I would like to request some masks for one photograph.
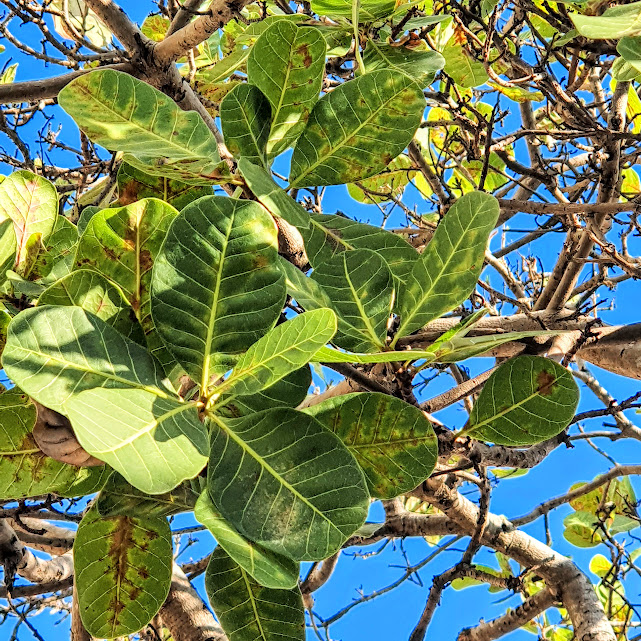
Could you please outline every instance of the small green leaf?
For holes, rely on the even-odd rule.
[[[27,259],[27,246],[31,237],[35,234],[39,234],[42,242],[46,241],[53,230],[58,216],[58,196],[55,188],[49,181],[30,172],[24,170],[15,172],[4,179],[0,185],[0,223],[6,220],[13,220],[17,244],[16,271],[23,273],[20,269]]]
[[[294,143],[303,130],[320,92],[325,66],[326,45],[322,35],[313,27],[298,27],[288,20],[278,20],[263,32],[252,49],[247,62],[248,79],[250,83],[258,87],[271,104],[272,120],[267,149],[269,158],[275,157]]]
[[[148,494],[162,494],[173,489],[186,479],[194,478],[207,463],[208,447],[207,430],[199,418],[196,405],[171,398],[162,398],[150,391],[139,389],[113,389],[95,388],[73,395],[66,403],[66,409],[79,442],[86,451],[107,463],[121,474],[131,485]]]
[[[297,586],[299,574],[299,564],[288,558],[267,550],[243,537],[235,528],[218,513],[206,488],[198,499],[194,512],[196,519],[207,527],[218,543],[233,560],[248,574],[261,585],[269,588],[280,589],[290,589]]]
[[[277,589],[262,586],[258,583],[220,547],[216,547],[211,557],[205,575],[205,587],[212,607],[224,630],[229,641],[267,641],[278,639],[296,641],[305,641],[305,623],[302,597],[298,587],[289,590]]]
[[[125,161],[150,174],[178,179],[191,184],[208,184],[219,181],[224,175],[215,138],[200,116],[194,111],[182,111],[174,101],[146,83],[123,72],[107,69],[93,71],[74,80],[61,90],[58,96],[59,103],[91,140],[111,151],[125,152]]]
[[[342,348],[354,351],[380,351],[385,347],[388,323],[395,295],[394,281],[391,272],[384,259],[375,251],[364,249],[358,249],[336,255],[315,268],[312,277],[323,289],[330,298],[333,308],[342,321],[339,331],[333,342]]]
[[[338,436],[353,454],[365,473],[372,496],[383,499],[389,499],[414,489],[432,473],[438,457],[438,448],[436,436],[430,423],[421,410],[389,395],[374,393],[357,393],[331,398],[305,410]]]
[[[82,391],[100,387],[149,390],[156,394],[165,394],[160,368],[147,351],[115,330],[100,319],[78,307],[43,306],[26,310],[17,315],[9,326],[7,342],[2,361],[6,374],[30,396],[47,407],[66,415],[65,401]]]
[[[307,311],[310,311],[322,308],[332,308],[332,303],[327,294],[317,282],[307,276],[299,269],[281,256],[278,264],[285,276],[287,290],[288,294],[294,298],[298,304]]]
[[[274,216],[282,219],[299,228],[309,228],[309,213],[298,203],[287,195],[273,180],[268,172],[245,158],[241,158],[238,163],[238,168],[245,181],[260,203]]]
[[[12,269],[15,265],[17,258],[17,242],[14,224],[11,219],[5,219],[0,222],[0,284],[6,280],[6,271]]]
[[[101,517],[93,508],[84,517],[79,526],[74,543],[74,571],[81,619],[88,633],[93,637],[110,639],[135,633],[147,624],[159,610],[168,595],[172,572],[172,548],[170,528],[165,518],[142,519],[129,516]]]
[[[152,308],[154,322],[167,347],[192,378],[206,388],[212,374],[222,374],[229,369],[228,363],[220,364],[220,354],[237,354],[246,350],[273,326],[280,315],[285,300],[285,283],[277,264],[278,254],[277,229],[272,219],[257,202],[216,196],[210,196],[189,204],[172,224],[153,271]]]
[[[458,85],[462,87],[476,87],[485,84],[489,78],[483,64],[475,59],[471,58],[463,46],[456,44],[449,44],[443,49],[442,54],[445,60],[445,65],[444,70],[454,81]]]
[[[499,213],[499,204],[495,198],[482,192],[472,192],[458,199],[445,216],[425,250],[416,262],[408,278],[403,282],[399,292],[397,312],[402,320],[392,347],[398,339],[409,334],[462,303],[472,292],[483,268],[484,256],[490,232],[494,229]]]
[[[63,216],[58,215],[52,233],[44,244],[45,250],[39,252],[29,277],[33,280],[39,278],[43,284],[53,283],[71,273],[79,237],[77,227]]]
[[[262,92],[255,86],[247,84],[239,84],[225,96],[220,105],[220,116],[225,142],[230,152],[235,156],[260,165],[267,166],[266,151],[270,131],[271,119],[271,110],[270,103]]]
[[[226,394],[230,396],[254,394],[270,387],[291,372],[299,369],[310,361],[320,348],[332,339],[336,331],[336,316],[331,309],[320,309],[301,314],[290,320],[277,326],[255,343],[241,356],[228,379],[216,388],[216,394]]]
[[[366,204],[386,202],[394,198],[400,198],[405,188],[416,171],[412,171],[412,163],[408,156],[401,154],[390,163],[385,171],[370,178],[348,185],[348,192],[353,199]]]
[[[95,504],[97,510],[102,517],[125,516],[135,514],[137,518],[160,517],[165,517],[184,512],[191,512],[194,508],[199,495],[192,490],[189,483],[183,483],[171,491],[164,494],[150,496],[131,485],[120,474],[113,472],[103,487]]]
[[[308,123],[297,143],[292,159],[290,186],[297,188],[354,182],[377,174],[405,149],[419,125],[425,108],[425,99],[419,86],[407,75],[388,70],[379,70],[364,75],[344,83],[320,99],[313,110]]]
[[[339,439],[308,414],[287,408],[277,408],[239,419],[225,420],[215,416],[211,418],[212,436],[210,463],[208,469],[208,486],[211,497],[219,511],[240,533],[268,549],[296,560],[321,560],[336,552],[346,540],[365,521],[369,501],[365,478],[355,459]]]
[[[641,33],[641,2],[635,2],[624,5],[609,7],[600,16],[592,16],[573,13],[570,16],[578,33],[586,38],[595,39],[617,39]]]
[[[579,399],[579,390],[571,374],[564,368],[552,360],[540,357],[523,355],[512,359],[503,364],[491,375],[477,399],[464,432],[476,439],[511,446],[521,446],[541,442],[561,432],[572,421]]]
[[[435,356],[433,352],[425,350],[390,351],[374,353],[358,353],[344,352],[326,347],[322,347],[317,352],[311,362],[332,363],[356,363],[360,364],[375,363],[404,362],[419,360],[424,360],[429,363],[435,361]]]
[[[566,540],[576,547],[584,548],[595,547],[603,540],[603,533],[599,527],[599,519],[589,512],[578,511],[570,514],[564,519],[563,524],[565,528],[563,535]]]

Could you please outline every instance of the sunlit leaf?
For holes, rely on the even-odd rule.
[[[386,17],[392,14],[396,8],[396,4],[395,0],[361,0],[359,7],[359,18],[361,22],[372,22]],[[312,11],[317,14],[322,16],[352,18],[352,0],[312,0],[311,5]]]
[[[579,34],[589,39],[617,39],[641,33],[641,2],[634,2],[629,4],[609,7],[600,15],[584,15],[575,13],[569,14]]]

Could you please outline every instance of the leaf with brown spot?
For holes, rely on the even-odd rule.
[[[571,374],[556,362],[542,357],[523,355],[510,360],[500,366],[487,381],[474,406],[467,425],[463,432],[475,439],[511,446],[520,446],[538,443],[554,436],[565,429],[574,416],[579,399],[579,390]]]
[[[171,582],[172,566],[172,548],[170,528],[165,518],[138,518],[123,516],[103,517],[93,508],[88,511],[80,523],[74,544],[74,565],[80,614],[83,624],[91,636],[99,638],[114,638],[135,633],[147,624],[159,610],[167,596]]]

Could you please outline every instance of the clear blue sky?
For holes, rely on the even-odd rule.
[[[347,641],[386,641],[407,639],[422,610],[432,578],[458,560],[462,545],[455,545],[421,570],[415,579],[368,604],[358,606],[330,628],[331,639]],[[327,618],[359,596],[385,587],[402,575],[407,564],[416,564],[435,550],[421,539],[391,542],[381,552],[379,544],[364,550],[351,549],[344,552],[330,582],[315,594],[315,612]],[[542,464],[523,477],[503,481],[493,493],[491,511],[511,517],[524,514],[544,499],[564,492],[575,482],[588,480],[610,467],[610,463],[581,440],[573,450],[558,449]],[[507,593],[491,594],[484,585],[459,591],[447,589],[428,633],[430,639],[452,639],[462,627],[473,625],[482,617],[488,620],[519,604],[519,597],[506,598]],[[376,207],[360,205],[348,197],[345,186],[327,189],[325,211],[329,213],[339,209],[352,218],[379,224],[381,214]],[[616,309],[602,314],[604,319],[613,324],[638,321],[638,286],[630,281],[619,286]],[[550,524],[555,549],[574,558],[586,572],[590,558],[601,549],[581,550],[570,545],[562,536],[562,519],[572,510],[563,506],[551,515]],[[1,59],[5,63],[11,56],[20,63],[16,80],[27,80],[65,72],[18,54],[5,42],[7,50]],[[46,640],[68,638],[66,621],[58,627],[53,625],[60,616],[44,613],[31,620]],[[522,249],[522,254],[537,253],[550,268],[562,242],[562,236],[547,235],[542,242]],[[641,387],[637,382],[594,370],[605,387],[615,391],[620,398],[635,394]],[[638,442],[620,444],[600,443],[620,463],[639,463],[641,452]],[[139,23],[154,6],[149,0],[121,0],[120,5]],[[181,557],[184,562],[211,548],[212,540],[207,533],[197,535],[199,542],[189,547]],[[452,427],[460,427],[465,421],[465,412],[459,407],[442,412],[438,417]],[[411,186],[406,192],[405,199],[410,206],[417,205],[419,213],[429,213],[430,207]],[[431,397],[452,386],[451,378],[442,376],[430,384],[423,397]],[[512,219],[509,225],[515,229],[533,229],[533,218],[523,215]],[[75,145],[77,137],[69,120],[62,116],[64,127],[61,138]],[[583,389],[580,410],[599,408],[599,402]],[[475,359],[470,365],[473,375],[493,365],[488,359]],[[638,580],[628,582],[628,594],[633,602],[637,601],[641,584]],[[484,552],[475,557],[478,563],[498,567],[492,553]],[[534,536],[544,538],[542,520],[524,528]],[[510,641],[533,639],[527,632],[516,632],[509,637]],[[0,638],[8,638],[13,621],[0,626]],[[382,519],[380,504],[372,507],[371,520]],[[19,640],[24,641],[33,638],[24,625]],[[28,26],[15,31],[23,39],[30,30]],[[181,516],[180,527],[192,522]],[[517,158],[523,156],[524,150],[517,146]],[[627,413],[633,421],[638,417],[632,412]],[[641,487],[636,483],[637,494],[641,494]],[[505,125],[509,129],[511,121],[509,116]],[[400,221],[392,219],[389,224],[394,225]],[[202,581],[196,583],[202,591]]]

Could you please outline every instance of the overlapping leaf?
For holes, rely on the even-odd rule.
[[[158,611],[168,595],[172,572],[172,548],[170,528],[165,518],[151,518],[141,519],[130,516],[102,517],[94,510],[89,510],[79,525],[74,544],[74,570],[80,616],[86,630],[93,637],[109,639],[128,635],[138,631],[148,623]]]
[[[77,227],[63,216],[58,215],[52,232],[44,244],[44,251],[41,250],[36,258],[29,278],[33,280],[40,278],[43,284],[53,283],[71,273],[79,237]]]
[[[80,468],[65,464],[48,457],[39,449],[31,434],[36,421],[36,410],[27,395],[15,388],[0,394],[0,498],[13,500],[53,493],[63,493],[74,485],[101,474],[96,469]]]
[[[187,206],[172,225],[154,269],[152,291],[152,313],[157,328],[172,353],[194,380],[207,384],[211,375],[229,370],[227,363],[219,372],[219,354],[236,354],[244,351],[270,329],[279,317],[285,297],[285,285],[277,263],[277,236],[275,224],[261,206],[254,202],[214,196],[201,199]]]
[[[177,399],[165,397],[143,389],[113,389],[95,388],[73,396],[64,404],[79,442],[86,451],[107,463],[121,474],[131,485],[148,494],[160,494],[170,491],[186,479],[194,478],[205,466],[209,452],[207,430],[199,418],[196,404],[181,402]]]
[[[191,184],[210,184],[220,180],[224,175],[215,138],[200,116],[192,111],[182,111],[174,101],[149,85],[123,72],[107,69],[93,71],[72,81],[58,95],[58,102],[91,140],[112,151],[124,152],[126,161],[147,173],[181,180]]]
[[[322,263],[314,270],[312,277],[323,289],[331,300],[333,309],[344,323],[339,328],[340,334],[333,340],[338,346],[354,351],[379,351],[385,347],[388,323],[394,299],[395,289],[392,274],[384,259],[376,252],[365,249],[358,249],[339,254]]]
[[[445,72],[452,77],[456,84],[465,87],[475,87],[484,84],[489,78],[487,73],[483,64],[470,56],[462,45],[454,43],[449,43],[443,50],[443,57],[445,61]]]
[[[90,389],[100,387],[131,389],[145,389],[162,394],[163,376],[158,365],[146,350],[124,336],[100,319],[78,307],[43,306],[26,310],[16,316],[9,326],[8,337],[2,361],[6,374],[29,395],[47,407],[66,414],[65,403],[71,396]]]
[[[306,127],[296,145],[292,159],[290,186],[297,188],[354,182],[377,174],[405,149],[420,123],[425,106],[423,93],[415,81],[408,76],[391,70],[378,70],[344,83],[319,100],[313,110]]]
[[[321,347],[331,340],[336,331],[336,316],[331,309],[320,309],[301,314],[290,320],[279,325],[255,343],[240,357],[228,379],[217,388],[217,393],[233,396],[254,394],[272,386],[288,374],[299,369],[309,362]]]
[[[248,84],[239,84],[225,96],[220,105],[220,116],[226,145],[231,153],[238,158],[243,158],[250,162],[267,166],[266,151],[270,132],[271,118],[271,106],[264,94],[256,86]]]
[[[499,213],[498,200],[481,192],[472,192],[462,197],[453,205],[437,228],[435,234],[399,291],[397,310],[401,320],[396,339],[407,335],[462,303],[472,292],[483,267],[484,255],[490,233],[495,226]]]
[[[322,36],[316,29],[309,27],[298,27],[288,20],[277,20],[263,32],[251,50],[247,64],[248,77],[251,84],[256,85],[267,98],[271,106],[272,119],[267,146],[267,153],[270,158],[275,156],[293,144],[303,130],[320,93],[325,64],[326,45]]]
[[[390,163],[384,172],[347,186],[349,195],[359,202],[367,204],[385,202],[395,198],[400,198],[405,188],[415,173],[412,169],[413,164],[407,155],[401,154]]]
[[[394,13],[397,3],[393,0],[361,0],[359,7],[359,18],[361,22],[373,22],[387,17]],[[312,0],[311,5],[313,12],[322,16],[352,18],[352,0]]]
[[[520,446],[541,442],[561,432],[572,421],[579,399],[579,390],[571,374],[556,362],[542,357],[522,355],[503,363],[489,378],[475,404],[464,432],[476,439],[503,445]]]
[[[13,268],[17,257],[17,242],[15,228],[12,219],[6,219],[0,222],[0,283],[4,282],[6,271]]]
[[[229,641],[270,641],[275,638],[284,641],[305,641],[305,624],[302,597],[298,587],[288,590],[268,588],[260,585],[220,547],[213,551],[205,576],[205,587],[212,607],[222,626]]]
[[[366,475],[372,495],[384,499],[392,498],[415,488],[431,474],[437,461],[438,453],[437,439],[430,423],[421,410],[391,396],[377,393],[357,393],[331,398],[305,410],[338,436],[353,454]]]
[[[211,455],[208,471],[208,486],[211,497],[223,516],[242,534],[266,548],[296,560],[321,560],[338,550],[345,540],[364,522],[368,507],[368,494],[364,476],[355,459],[339,439],[311,416],[288,408],[278,408],[254,414],[246,418],[230,420],[213,417]]]
[[[4,179],[0,185],[0,222],[10,219],[13,221],[17,245],[17,251],[16,264],[19,268],[27,259],[29,241],[35,235],[43,242],[47,240],[54,228],[58,215],[58,197],[55,187],[45,179],[27,171],[17,171]]]
[[[291,198],[274,182],[269,173],[262,168],[254,164],[245,158],[241,158],[238,163],[238,168],[245,181],[258,200],[273,216],[282,218],[292,225],[301,228],[307,228],[309,224],[309,214],[302,206]]]
[[[277,589],[290,589],[296,587],[299,574],[299,564],[288,558],[265,549],[242,536],[235,528],[218,513],[209,495],[208,490],[204,490],[198,500],[194,513],[197,520],[208,528],[220,546],[243,570],[262,586]]]
[[[410,76],[422,87],[428,86],[438,71],[442,69],[445,64],[445,60],[439,53],[429,50],[417,51],[400,46],[393,46],[372,40],[368,40],[363,56],[366,73],[380,69],[393,69]]]
[[[580,35],[593,39],[616,39],[641,33],[641,2],[635,2],[627,4],[609,7],[600,15],[585,15],[574,13],[570,16],[576,29]]]

